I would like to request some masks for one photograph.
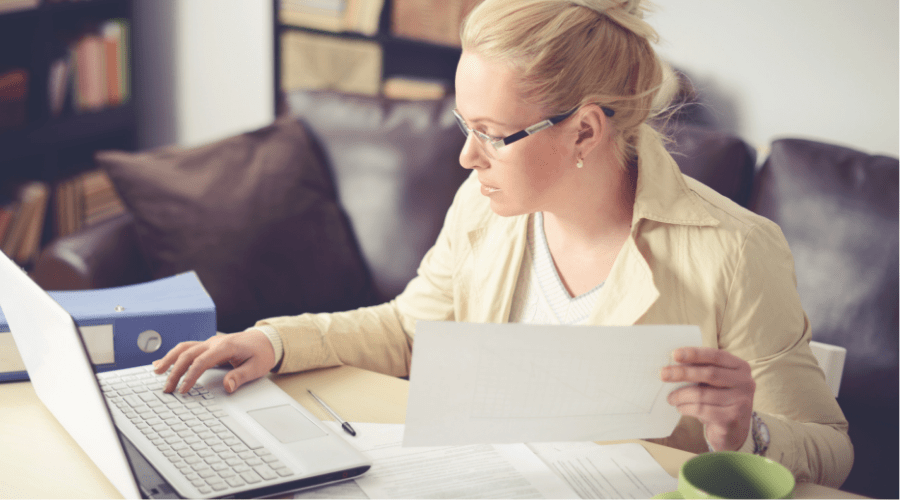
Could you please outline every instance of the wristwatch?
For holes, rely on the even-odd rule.
[[[767,426],[754,410],[751,415],[751,433],[754,444],[753,454],[762,456],[765,455],[770,443],[770,434]]]

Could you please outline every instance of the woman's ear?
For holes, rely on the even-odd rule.
[[[609,123],[606,116],[598,104],[589,104],[584,106],[575,114],[574,118],[577,124],[577,133],[576,146],[580,149],[582,157],[587,155],[602,142],[607,130]]]

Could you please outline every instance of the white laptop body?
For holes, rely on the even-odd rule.
[[[164,426],[185,423],[169,417],[166,423],[151,426],[161,431],[149,431],[148,426],[131,411],[129,404],[140,404],[135,397],[153,395],[161,401],[177,397],[150,390],[125,400],[122,396],[109,405],[100,384],[109,395],[111,388],[107,381],[122,377],[133,379],[151,372],[150,365],[95,374],[77,326],[71,316],[4,254],[0,251],[0,304],[34,388],[40,399],[124,497],[251,497],[269,496],[355,477],[369,469],[371,461],[327,427],[269,379],[263,378],[243,386],[233,394],[227,394],[222,386],[225,369],[208,370],[198,381],[214,404],[203,415],[211,429],[229,429],[215,437],[222,437],[216,448],[228,447],[221,456],[241,455],[256,464],[258,456],[277,469],[265,468],[267,479],[255,473],[239,472],[222,488],[218,477],[219,471],[203,466],[223,462],[205,452],[203,457],[191,456],[191,467],[216,475],[197,481],[198,474],[184,474],[187,464],[183,461],[172,462],[173,447],[180,447],[176,454],[192,455],[182,444],[161,442],[160,434],[173,436]],[[215,423],[223,416],[225,424]],[[207,481],[216,481],[213,489]],[[213,408],[218,417],[212,418]]]

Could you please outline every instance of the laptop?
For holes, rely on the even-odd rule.
[[[155,376],[150,365],[95,373],[75,319],[0,251],[0,305],[38,397],[125,498],[167,498],[264,497],[353,478],[370,469],[371,461],[319,420],[265,376],[228,395],[221,383],[227,370],[218,368],[207,371],[188,395],[162,393],[161,388],[165,375]]]

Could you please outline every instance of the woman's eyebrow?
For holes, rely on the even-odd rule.
[[[511,127],[510,124],[501,122],[489,117],[476,117],[472,118],[468,117],[461,112],[457,106],[457,111],[464,120],[471,125],[476,124],[489,124],[501,127]]]

